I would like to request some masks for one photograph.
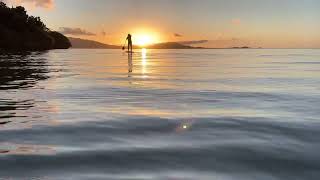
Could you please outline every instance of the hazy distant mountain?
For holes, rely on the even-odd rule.
[[[250,49],[250,47],[246,46],[242,46],[244,47],[232,47],[232,49]]]
[[[72,48],[94,49],[119,49],[123,48],[119,46],[106,44],[99,42],[91,40],[87,40],[78,38],[68,37],[72,45]],[[147,46],[146,47],[146,48],[153,49],[189,49],[200,48],[198,47],[194,47],[186,45],[176,42],[165,42],[167,43],[162,43],[154,44]],[[136,48],[140,48],[142,47],[136,46],[133,47]]]
[[[95,49],[121,49],[122,47],[114,45],[110,45],[106,44],[91,40],[87,40],[78,38],[68,37],[72,45],[72,48]]]
[[[168,42],[164,43],[160,43],[147,46],[147,48],[154,49],[193,49],[197,47],[195,47],[189,46],[181,44],[182,43],[174,42]]]

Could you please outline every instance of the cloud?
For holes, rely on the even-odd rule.
[[[32,7],[36,7],[50,9],[54,7],[54,0],[4,0],[4,2],[9,4],[17,6],[20,5],[31,5]]]
[[[82,36],[80,35],[89,36],[94,36],[97,34],[89,32],[80,28],[75,28],[65,27],[61,27],[60,30],[61,33],[67,35],[71,35]]]
[[[54,1],[52,0],[21,0],[21,2],[32,3],[35,7],[48,8],[52,8],[54,5]]]
[[[233,25],[241,25],[242,21],[240,19],[236,18],[234,19],[232,19],[231,22]]]
[[[183,35],[176,33],[174,33],[174,36],[177,37],[182,37]]]
[[[209,41],[207,40],[196,40],[192,41],[180,41],[179,43],[186,45],[201,44],[206,43]]]

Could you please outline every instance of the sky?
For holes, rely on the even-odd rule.
[[[109,44],[123,44],[125,38],[128,33],[132,33],[134,38],[134,42],[145,41],[149,43],[168,42],[183,42],[191,45],[216,48],[221,48],[239,46],[244,46],[270,48],[320,48],[320,1],[318,0],[5,0],[8,5],[24,5],[28,10],[29,14],[42,17],[41,18],[50,29],[62,32],[68,36],[94,40]]]

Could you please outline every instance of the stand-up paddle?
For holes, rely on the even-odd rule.
[[[127,40],[126,38],[125,42],[122,47],[122,50],[125,50],[125,47]]]

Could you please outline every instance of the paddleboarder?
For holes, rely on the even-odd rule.
[[[132,40],[132,35],[130,34],[128,34],[126,39],[128,42],[128,52],[133,52],[132,49],[133,49]]]

